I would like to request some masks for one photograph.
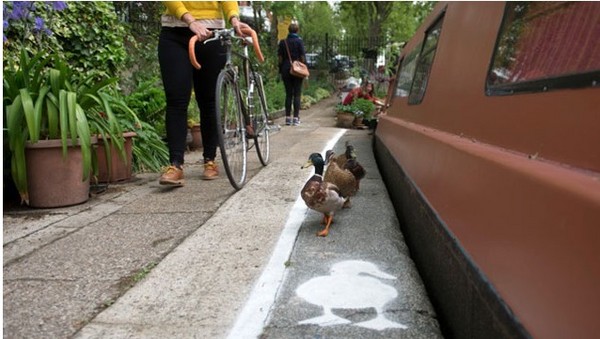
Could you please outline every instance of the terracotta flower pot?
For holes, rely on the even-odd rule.
[[[202,148],[203,144],[202,143],[201,131],[200,124],[194,124],[190,129],[192,140],[190,144],[190,149],[195,150]]]
[[[357,129],[365,129],[369,128],[365,125],[365,121],[363,117],[355,117],[354,121],[353,122],[353,127]]]
[[[82,154],[78,145],[68,147],[67,156],[63,158],[61,140],[42,140],[35,143],[28,143],[26,147],[26,159],[29,201],[29,206],[39,208],[48,208],[61,207],[79,204],[87,201],[89,197],[89,176],[85,181],[83,177]],[[96,143],[96,137],[91,142]]]
[[[338,112],[337,115],[337,121],[336,125],[337,127],[346,128],[352,128],[353,126],[354,119],[355,117],[353,113],[347,112]]]
[[[132,153],[133,139],[137,134],[134,132],[126,132],[123,134],[124,140],[124,146],[126,157],[126,161],[124,161],[116,148],[112,144],[110,153],[111,157],[111,164],[109,168],[106,157],[106,152],[104,144],[101,140],[97,146],[96,151],[98,162],[98,182],[105,183],[123,182],[131,179],[132,175]]]

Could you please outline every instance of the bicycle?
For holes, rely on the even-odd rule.
[[[254,147],[263,166],[269,164],[270,148],[270,127],[266,98],[261,75],[254,68],[249,58],[248,45],[252,44],[259,61],[264,61],[256,34],[252,29],[246,29],[242,31],[251,37],[240,37],[235,34],[235,29],[218,29],[213,31],[213,37],[204,41],[205,44],[210,41],[219,40],[226,46],[226,64],[219,74],[217,81],[216,95],[217,101],[216,113],[217,117],[217,126],[220,126],[219,143],[223,165],[232,186],[237,190],[241,189],[245,183],[247,172],[247,151]],[[190,60],[197,69],[201,67],[195,57],[194,46],[198,39],[196,35],[189,40],[189,52]],[[242,48],[242,53],[232,50],[233,41],[240,41]],[[233,63],[232,56],[239,58],[239,62]]]

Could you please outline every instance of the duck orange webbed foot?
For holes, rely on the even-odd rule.
[[[324,220],[326,221],[326,225],[324,229],[317,233],[317,236],[326,237],[328,234],[330,226],[333,220],[333,216],[331,215],[329,216],[325,216]]]
[[[328,236],[328,234],[329,230],[327,229],[325,229],[317,233],[317,236],[324,237]]]
[[[327,215],[324,215],[322,220],[321,223],[322,225],[326,225],[328,221],[328,219]]]

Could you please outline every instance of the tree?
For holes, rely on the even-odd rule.
[[[395,2],[385,1],[373,1],[369,2],[365,1],[355,2],[342,2],[340,5],[340,10],[342,22],[346,23],[345,28],[349,35],[362,40],[366,42],[363,52],[365,59],[365,63],[364,68],[369,72],[373,71],[375,60],[378,54],[378,50],[385,45],[385,35],[383,34],[384,24],[392,12],[395,7]]]
[[[271,23],[271,46],[273,50],[277,50],[278,38],[278,32],[277,30],[279,22],[286,17],[297,18],[299,13],[297,6],[298,2],[279,1],[275,1],[268,4],[272,16]]]
[[[416,2],[400,2],[396,3],[395,7],[388,19],[385,25],[385,31],[390,40],[396,42],[406,42],[413,35],[416,30],[433,8],[436,2],[432,1],[418,1]]]
[[[392,12],[395,7],[396,2],[386,1],[346,1],[340,3],[340,12],[345,29],[348,34],[354,37],[367,40],[371,45],[378,37],[382,36],[383,25]]]
[[[365,40],[367,48],[365,52],[371,56],[385,46],[390,42],[404,42],[408,40],[416,30],[418,26],[433,7],[434,2],[379,1],[342,1],[339,6],[339,14],[341,19],[342,25],[348,36]],[[371,72],[373,65],[373,59],[367,59],[371,61],[364,66]]]
[[[400,1],[342,1],[339,6],[339,11],[342,25],[349,36],[365,39],[372,38],[378,36],[384,36],[394,41],[405,41],[412,36],[416,29],[433,8],[436,2],[430,1],[418,1],[414,2]]]
[[[300,23],[300,31],[303,38],[308,39],[314,37],[323,37],[326,33],[330,36],[334,36],[339,34],[339,26],[337,23],[338,19],[329,3],[324,1],[310,1],[308,2],[304,2],[300,4],[300,11],[302,14],[303,19]]]

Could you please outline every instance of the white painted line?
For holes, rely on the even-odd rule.
[[[263,328],[267,323],[271,309],[277,297],[281,285],[285,278],[287,272],[285,264],[290,258],[300,227],[303,221],[308,209],[299,195],[293,206],[283,230],[279,238],[272,255],[268,263],[252,291],[249,298],[228,337],[229,339],[252,338],[257,338],[262,332]],[[345,129],[341,129],[327,144],[321,152],[323,155],[326,150],[333,148],[346,131]],[[307,178],[307,181],[312,175],[312,171]]]

